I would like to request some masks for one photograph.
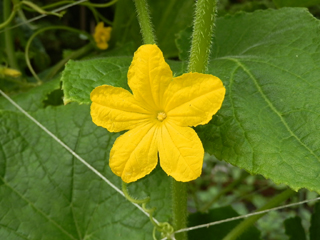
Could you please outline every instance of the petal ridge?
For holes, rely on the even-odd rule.
[[[141,103],[135,100],[130,92],[124,89],[107,85],[103,85],[96,88],[92,91],[90,96],[92,103],[90,108],[92,120],[96,125],[101,126],[105,128],[110,132],[117,132],[131,129],[147,121],[151,118],[151,113],[149,112],[141,106]]]
[[[159,135],[159,140],[158,144],[160,160],[160,164],[163,169],[168,175],[172,176],[175,180],[185,182],[193,180],[199,177],[201,174],[204,152],[204,150],[201,142],[194,130],[188,127],[182,127],[166,122],[161,128]]]
[[[175,78],[171,83],[165,93],[165,110],[171,121],[180,126],[195,126],[208,123],[212,118],[213,115],[221,108],[225,93],[225,89],[220,79],[209,74],[193,73],[188,73]]]
[[[165,61],[162,53],[160,49],[155,45],[146,44],[148,45],[143,45],[136,51],[132,62],[128,72],[128,84],[132,91],[135,98],[139,101],[143,102],[149,109],[158,110],[163,107],[163,96],[166,89],[172,80],[172,72],[169,66]]]
[[[156,167],[158,160],[157,154],[158,150],[156,142],[157,140],[157,129],[154,124],[150,123],[146,123],[129,131],[117,138],[111,150],[109,164],[112,171],[117,175],[121,177],[124,182],[128,183],[133,182],[147,175]]]

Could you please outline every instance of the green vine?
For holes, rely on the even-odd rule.
[[[5,21],[5,25],[4,23],[5,29],[4,33],[5,43],[5,50],[8,58],[8,62],[9,66],[17,70],[20,70],[17,61],[15,54],[14,42],[12,36],[12,32],[10,28],[11,21]],[[12,21],[13,16],[14,16],[11,11],[11,2],[9,1],[3,1],[3,13],[4,19],[11,19]],[[13,10],[14,12],[17,10],[14,6]]]

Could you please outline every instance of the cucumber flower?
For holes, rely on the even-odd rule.
[[[95,28],[95,31],[93,36],[95,41],[98,48],[103,50],[107,49],[109,45],[108,46],[108,41],[109,41],[111,36],[111,32],[112,28],[110,27],[104,27],[104,23],[103,22],[99,22]]]
[[[122,88],[105,85],[95,88],[91,93],[91,115],[94,123],[105,128],[110,132],[128,131],[116,139],[110,153],[109,165],[114,173],[119,176],[127,183],[133,182],[147,175],[156,167],[159,153],[160,165],[164,171],[178,181],[187,182],[199,177],[202,169],[204,150],[201,142],[195,131],[190,127],[208,123],[221,106],[225,95],[225,89],[220,79],[209,74],[193,73],[187,73],[177,77],[173,77],[171,69],[165,61],[161,50],[155,45],[142,45],[135,53],[127,75],[128,83],[132,93]]]

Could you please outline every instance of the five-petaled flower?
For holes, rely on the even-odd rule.
[[[98,48],[103,50],[107,49],[109,45],[108,46],[108,41],[109,41],[111,36],[111,32],[112,28],[110,27],[104,27],[104,23],[102,22],[100,22],[96,25],[94,34],[93,36],[95,41]]]
[[[122,88],[105,85],[95,88],[91,94],[91,115],[94,123],[105,128],[110,132],[117,132],[125,130],[130,130],[117,138],[111,150],[109,164],[112,171],[127,183],[135,181],[149,174],[157,165],[159,152],[160,165],[165,172],[176,180],[184,182],[193,180],[200,176],[203,162],[204,150],[201,142],[195,131],[190,127],[208,123],[221,106],[225,95],[225,89],[220,79],[209,74],[193,73],[187,73],[173,78],[172,72],[169,66],[165,61],[161,50],[155,45],[143,45],[136,51],[128,73],[128,84],[133,94]]]

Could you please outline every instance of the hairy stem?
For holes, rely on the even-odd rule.
[[[223,238],[223,240],[234,240],[238,238],[241,234],[251,226],[259,219],[266,214],[258,214],[260,215],[255,215],[248,218],[243,221],[238,225],[230,232],[229,231],[228,235]],[[266,204],[264,206],[257,210],[258,211],[266,210],[277,206],[282,202],[286,200],[295,194],[297,193],[291,189],[287,189],[272,199]]]
[[[187,183],[179,182],[178,182],[173,179],[172,180],[172,199],[173,219],[173,226],[175,230],[176,231],[183,228],[186,228],[187,218]],[[183,232],[176,235],[176,240],[187,240],[187,232]]]
[[[139,22],[143,40],[144,45],[145,44],[155,44],[155,38],[153,29],[149,12],[148,7],[146,0],[135,0],[135,5],[136,7],[138,20]]]
[[[198,0],[196,5],[196,9],[193,30],[191,50],[189,61],[188,72],[196,72],[203,73],[206,71],[209,59],[211,43],[213,33],[213,29],[215,20],[216,6],[216,0]]]

